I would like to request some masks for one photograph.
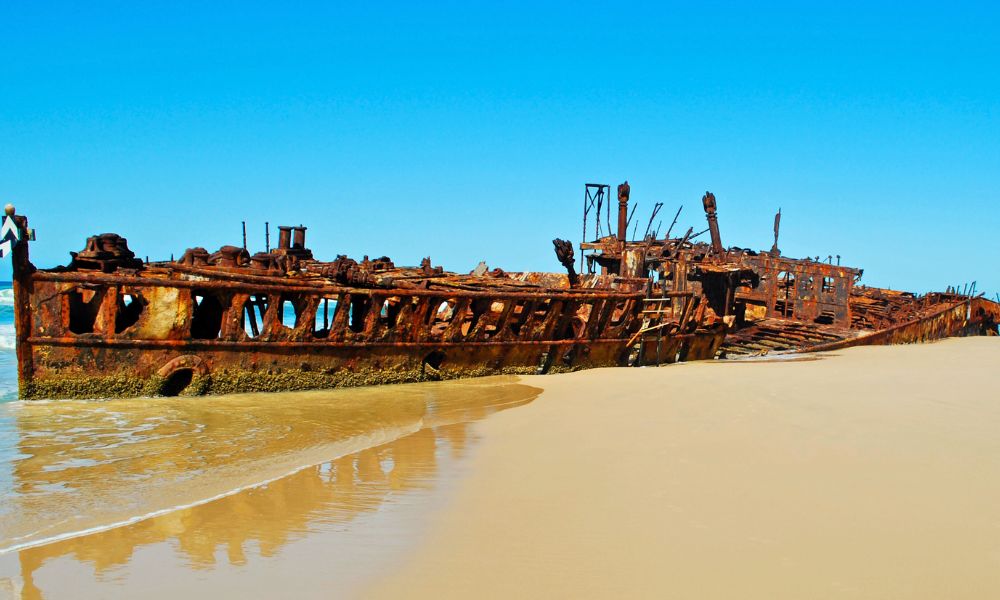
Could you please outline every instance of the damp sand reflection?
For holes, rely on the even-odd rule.
[[[0,587],[21,598],[157,596],[196,578],[200,590],[232,590],[235,584],[256,597],[283,580],[273,572],[289,573],[307,564],[318,567],[310,575],[345,586],[362,578],[366,569],[406,541],[407,531],[418,528],[431,490],[439,483],[441,471],[461,460],[474,438],[469,424],[494,412],[532,401],[540,391],[505,377],[479,380],[299,394],[249,395],[186,402],[141,400],[15,406],[3,438],[17,435],[2,517],[5,547],[25,546],[0,556]],[[324,542],[312,554],[303,550],[317,541]]]

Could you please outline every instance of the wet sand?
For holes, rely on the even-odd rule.
[[[545,390],[533,404],[497,415],[477,426],[483,440],[464,481],[427,528],[429,535],[411,551],[404,566],[373,587],[366,595],[404,597],[924,598],[1000,598],[1000,338],[974,338],[911,346],[849,349],[821,361],[756,363],[693,363],[658,369],[603,370],[523,380]]]
[[[13,403],[0,407],[0,599],[236,597],[247,598],[341,598],[385,573],[423,531],[424,522],[463,471],[461,465],[478,440],[471,424],[494,413],[532,402],[541,391],[507,376],[472,380],[325,391],[209,397]]]

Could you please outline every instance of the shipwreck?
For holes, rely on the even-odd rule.
[[[691,228],[681,237],[650,230],[658,204],[641,239],[630,235],[630,187],[627,182],[617,188],[617,229],[612,232],[610,186],[586,184],[579,261],[572,243],[554,239],[555,254],[564,272],[506,272],[481,266],[468,275],[447,271],[426,258],[416,267],[397,266],[390,258],[316,260],[306,241],[306,227],[279,227],[277,247],[253,254],[244,246],[225,246],[212,253],[196,246],[165,262],[138,259],[125,238],[112,233],[91,236],[66,266],[39,270],[30,262],[28,220],[8,205],[4,225],[15,230],[11,238],[19,392],[22,398],[141,396],[293,390],[406,382],[497,374],[553,373],[596,367],[658,365],[691,360],[726,359],[786,352],[811,352],[864,344],[910,343],[952,336],[997,334],[1000,305],[967,289],[919,295],[860,286],[861,270],[826,261],[783,257],[777,246],[780,215],[775,220],[775,245],[767,252],[723,246],[714,194],[702,197],[710,240],[701,242]],[[593,234],[587,233],[590,215],[595,215]]]

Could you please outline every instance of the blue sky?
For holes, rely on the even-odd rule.
[[[484,8],[462,3],[19,3],[0,5],[0,202],[13,202],[39,232],[31,254],[40,267],[64,263],[89,234],[121,232],[138,255],[164,259],[189,247],[240,244],[240,220],[247,220],[253,249],[263,248],[263,223],[307,224],[311,247],[322,257],[389,254],[399,264],[417,264],[425,255],[449,269],[470,270],[480,259],[508,270],[559,270],[549,241],[555,236],[579,240],[583,183],[630,181],[642,222],[655,202],[663,202],[665,220],[683,203],[680,227],[705,228],[699,199],[706,189],[716,193],[725,244],[769,249],[774,211],[783,208],[782,250],[792,257],[842,255],[844,263],[864,267],[866,283],[922,291],[978,279],[980,289],[1000,291],[997,232],[1000,227],[1000,9],[997,4],[759,3],[544,4],[510,2]]]

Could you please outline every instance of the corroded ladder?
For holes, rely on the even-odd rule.
[[[633,337],[628,344],[631,348],[635,343],[639,351],[635,365],[643,366],[647,344],[656,343],[655,365],[660,366],[664,361],[662,354],[664,339],[677,334],[688,316],[692,314],[693,295],[689,292],[666,292],[660,297],[643,299],[643,309],[640,314],[644,317],[644,325]],[[674,307],[674,300],[681,298],[683,306],[680,310],[680,319],[675,318],[678,312]],[[671,359],[665,362],[673,362]]]

